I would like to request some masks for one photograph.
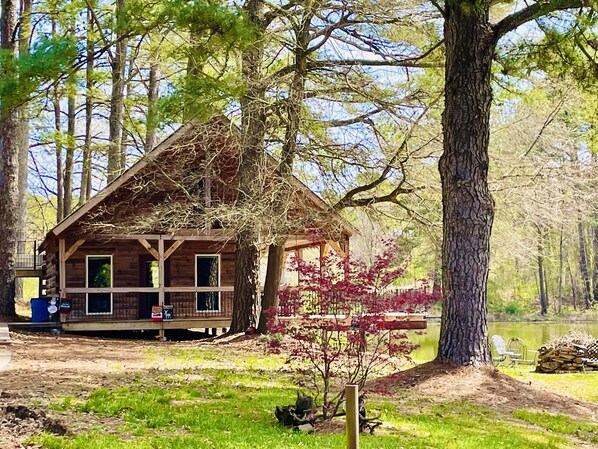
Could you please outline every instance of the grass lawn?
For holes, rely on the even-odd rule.
[[[161,359],[165,371],[149,371],[147,376],[136,375],[124,386],[97,389],[80,396],[60,395],[50,401],[49,408],[64,422],[69,422],[77,429],[77,423],[91,422],[96,423],[63,437],[46,433],[32,438],[31,442],[53,449],[174,449],[332,448],[344,448],[343,418],[338,418],[338,425],[316,434],[303,434],[279,427],[273,415],[274,406],[294,403],[296,388],[280,356],[210,347],[170,348],[166,345],[149,348],[144,355],[148,361]],[[374,449],[393,448],[524,449],[598,447],[598,417],[571,416],[563,413],[551,413],[532,407],[505,407],[456,399],[441,399],[406,390],[389,397],[372,395],[368,396],[368,414],[380,416],[384,424],[374,435],[362,435],[360,447]],[[524,382],[542,383],[543,388],[581,399],[598,401],[598,374],[543,375],[531,373],[529,367],[503,369],[510,375]]]

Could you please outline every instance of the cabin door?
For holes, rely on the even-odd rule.
[[[159,270],[158,261],[154,259],[151,255],[141,255],[139,258],[139,287],[152,287],[157,288],[159,285]],[[139,293],[139,319],[149,319],[151,316],[151,307],[158,304],[159,300],[159,294],[157,293]],[[165,269],[165,275],[167,275],[169,270]]]

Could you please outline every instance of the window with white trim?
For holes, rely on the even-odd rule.
[[[100,255],[102,256],[87,256],[86,261],[86,288],[112,288],[112,256]],[[86,304],[86,314],[90,315],[99,314],[112,314],[112,293],[108,292],[104,293],[92,292],[87,293]]]
[[[220,255],[196,255],[195,274],[195,283],[196,287],[220,287]],[[197,311],[220,311],[220,291],[202,291],[196,293],[196,307]]]

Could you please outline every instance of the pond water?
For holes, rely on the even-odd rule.
[[[556,323],[544,322],[539,323],[521,322],[489,322],[489,335],[499,334],[507,341],[514,336],[523,339],[529,349],[537,349],[549,340],[555,337],[563,335],[571,331],[582,331],[591,335],[598,339],[598,322],[570,323],[564,323],[560,322]],[[420,345],[420,348],[412,353],[413,359],[419,362],[429,361],[436,357],[440,326],[439,322],[428,322],[428,329],[424,335],[416,335],[415,331],[410,331],[410,340]]]

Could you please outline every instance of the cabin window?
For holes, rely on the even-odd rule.
[[[220,286],[220,255],[196,255],[196,287],[200,287],[206,289],[206,291],[197,292],[196,301],[197,311],[220,311],[220,291],[210,291],[206,288]]]
[[[86,267],[86,287],[91,289],[94,288],[112,288],[112,256],[87,256]],[[87,294],[86,313],[90,315],[95,314],[112,314],[112,293],[108,292],[91,292]]]

